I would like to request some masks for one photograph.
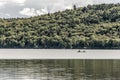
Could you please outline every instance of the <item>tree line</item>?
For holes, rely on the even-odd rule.
[[[10,18],[6,19],[0,18],[0,48],[49,48],[47,49],[54,48],[60,48],[58,49],[65,48],[104,48],[108,49],[106,48],[112,49],[110,48],[120,49],[120,5],[119,3],[117,4],[105,4],[93,5],[89,5],[86,7],[81,7],[77,8],[74,4],[73,9],[68,9],[64,11],[60,11],[53,13],[46,14],[44,15],[27,18]]]

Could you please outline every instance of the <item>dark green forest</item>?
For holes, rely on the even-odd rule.
[[[77,8],[74,4],[73,9],[68,9],[64,11],[60,11],[53,13],[49,13],[44,15],[27,18],[7,18],[9,19],[4,18],[0,18],[0,48],[45,48],[50,49],[57,48],[55,49],[74,48],[79,48],[102,49],[120,49],[120,5],[119,3],[117,4],[105,4],[93,5],[89,5],[85,7],[81,7]]]

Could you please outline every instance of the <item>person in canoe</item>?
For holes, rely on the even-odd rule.
[[[79,54],[81,52],[85,53],[87,51],[83,50],[84,51],[79,50],[78,49]]]
[[[78,52],[81,52],[79,49]]]

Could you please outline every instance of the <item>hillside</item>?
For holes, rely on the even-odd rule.
[[[86,7],[82,7],[76,8],[74,5],[74,9],[56,12],[57,13],[49,13],[45,15],[37,16],[29,18],[20,18],[14,19],[16,18],[2,19],[1,17],[0,22],[0,48],[101,48],[115,48],[120,49],[120,4],[102,4],[98,5],[89,5]]]

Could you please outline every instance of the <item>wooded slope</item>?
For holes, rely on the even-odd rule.
[[[82,7],[76,8],[74,5],[74,8],[70,10],[61,11],[54,13],[49,13],[45,15],[37,16],[29,18],[20,18],[14,19],[16,18],[6,19],[0,19],[0,48],[119,48],[120,50],[120,4],[101,4],[99,5],[89,5],[86,7]]]

